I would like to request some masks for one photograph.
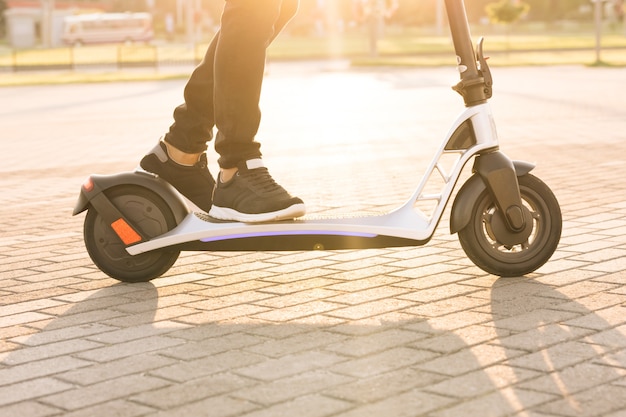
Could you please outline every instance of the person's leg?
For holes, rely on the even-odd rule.
[[[258,144],[254,139],[260,120],[258,105],[264,69],[266,48],[298,10],[298,0],[227,0],[220,32],[214,37],[201,64],[194,70],[185,88],[185,102],[174,110],[174,122],[166,136],[141,162],[141,167],[162,177],[203,210],[209,211],[212,204],[212,192],[216,182],[208,171],[205,152],[207,143],[211,139],[216,118],[216,108],[225,110],[218,113],[224,120],[215,149],[224,154],[220,157],[220,165],[231,166],[230,173],[235,174],[238,165],[245,164],[246,160],[261,156]],[[249,58],[254,63],[249,74],[245,69],[231,75],[229,63],[234,64],[250,62]],[[280,198],[301,203],[300,199],[292,199],[283,188],[274,183],[274,199]],[[217,64],[226,78],[216,76],[215,63],[218,44],[223,44],[226,58],[221,53]],[[215,83],[225,87],[216,103]],[[253,34],[262,34],[263,43],[248,37]],[[241,89],[237,81],[237,76],[243,76],[246,81]],[[223,43],[221,34],[225,26],[229,35]],[[248,21],[250,30],[240,30]],[[303,215],[303,204],[301,210],[294,215]],[[237,48],[243,40],[243,51]],[[234,137],[233,146],[228,144]],[[276,190],[283,190],[277,196]]]
[[[243,221],[265,221],[296,217],[304,214],[304,205],[300,199],[290,195],[271,178],[261,159],[260,145],[255,139],[261,117],[259,102],[265,66],[267,47],[297,10],[297,0],[227,0],[222,19],[222,26],[216,48],[214,74],[215,121],[218,130],[215,147],[219,154],[220,176],[214,194],[214,202],[210,215],[221,219]]]
[[[165,142],[180,151],[187,154],[199,154],[205,152],[207,148],[207,142],[213,138],[214,118],[214,63],[216,47],[221,33],[218,32],[211,42],[201,63],[195,68],[186,84],[184,91],[184,103],[174,109],[174,121],[165,137]]]
[[[260,144],[254,140],[261,118],[259,102],[266,60],[266,50],[280,28],[275,27],[281,15],[282,0],[227,0],[222,17],[220,36],[218,40],[215,55],[214,78],[215,119],[218,131],[215,146],[216,151],[220,154],[219,163],[221,168],[234,168],[242,161],[261,157]]]
[[[165,142],[169,145],[168,149],[173,154],[178,153],[178,158],[173,155],[174,160],[183,159],[187,162],[207,149],[207,142],[213,138],[213,128],[215,124],[214,95],[214,67],[216,47],[220,36],[220,31],[214,37],[202,61],[195,69],[191,75],[184,89],[184,103],[174,109],[174,121],[165,137]],[[269,39],[268,44],[273,40],[295,14],[298,7],[298,0],[284,0],[280,1],[270,0],[271,5],[279,3],[278,15],[273,25],[273,36]],[[259,4],[268,9],[268,15],[273,7],[267,7],[264,0],[258,0],[255,4]]]
[[[218,131],[215,146],[216,151],[220,154],[219,162],[223,178],[226,182],[238,171],[237,164],[246,160],[261,157],[260,144],[254,140],[261,118],[261,113],[259,107],[259,99],[265,66],[267,48],[295,15],[298,10],[299,0],[271,0],[272,8],[267,7],[267,1],[260,1],[254,4],[264,13],[265,21],[248,22],[262,32],[267,39],[259,37],[257,43],[249,43],[244,36],[238,37],[240,42],[245,43],[247,47],[253,50],[253,54],[249,58],[253,60],[254,73],[249,73],[255,78],[247,80],[252,82],[247,90],[238,90],[238,79],[222,84],[219,77],[217,100],[227,100],[233,95],[228,93],[229,86],[239,93],[253,93],[243,96],[247,102],[247,113],[239,114],[236,110],[240,108],[231,101],[219,106],[220,111],[216,119],[224,120],[224,123],[218,122]],[[238,26],[237,21],[242,16],[237,13],[237,8],[244,7],[249,7],[244,0],[240,5],[229,2],[235,6],[226,17],[226,27],[236,35],[242,35],[235,31]],[[230,76],[228,63],[231,58],[226,56],[224,60],[220,52],[219,67],[224,70],[215,72]],[[232,120],[237,120],[246,126],[243,131],[235,132],[232,124]],[[229,36],[225,41],[220,42],[220,51],[224,50],[228,53]],[[249,36],[254,32],[249,32]]]

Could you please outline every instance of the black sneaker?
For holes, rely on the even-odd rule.
[[[230,181],[223,183],[219,179],[213,195],[213,205],[209,213],[212,217],[223,220],[245,222],[262,222],[293,219],[304,215],[306,210],[303,201],[299,198],[291,196],[286,190],[274,181],[261,159],[252,159],[238,167],[238,171]]]
[[[202,154],[198,162],[192,166],[180,165],[169,158],[165,144],[161,140],[140,162],[140,167],[149,172],[156,174],[161,178],[169,183],[175,188],[184,196],[199,208],[208,213],[211,208],[212,202],[212,193],[215,186],[215,181],[208,169],[206,154]]]

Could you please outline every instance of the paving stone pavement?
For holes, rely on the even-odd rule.
[[[513,158],[537,163],[534,173],[550,186],[562,205],[564,228],[560,246],[548,264],[526,277],[504,279],[484,273],[468,260],[443,219],[433,240],[425,247],[353,251],[226,253],[184,252],[169,273],[148,283],[123,285],[94,268],[82,244],[82,216],[70,216],[81,183],[88,174],[131,170],[169,125],[173,106],[181,102],[183,81],[0,88],[2,139],[0,159],[0,416],[193,416],[298,417],[433,416],[626,416],[626,123],[626,68],[532,67],[494,68],[495,94],[492,102],[503,151]],[[263,121],[259,135],[271,172],[287,188],[305,200],[311,213],[377,212],[392,209],[410,196],[437,144],[463,106],[459,97],[449,89],[459,78],[452,68],[406,69],[349,69],[338,63],[270,64],[262,97]],[[215,153],[210,150],[211,169],[215,172]]]

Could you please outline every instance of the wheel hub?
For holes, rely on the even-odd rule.
[[[514,246],[526,242],[532,233],[534,224],[532,215],[530,211],[527,207],[523,206],[521,207],[524,220],[524,227],[519,231],[511,231],[506,222],[502,214],[498,209],[493,215],[490,222],[490,229],[493,234],[493,238],[498,242],[506,246]]]

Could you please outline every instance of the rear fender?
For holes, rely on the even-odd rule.
[[[184,199],[177,190],[168,183],[157,176],[153,174],[142,171],[135,171],[133,172],[126,172],[110,175],[90,175],[82,186],[79,197],[72,215],[76,215],[88,209],[90,205],[91,200],[112,187],[123,185],[132,185],[143,187],[156,193],[164,200],[171,209],[175,217],[177,225],[191,212]]]

